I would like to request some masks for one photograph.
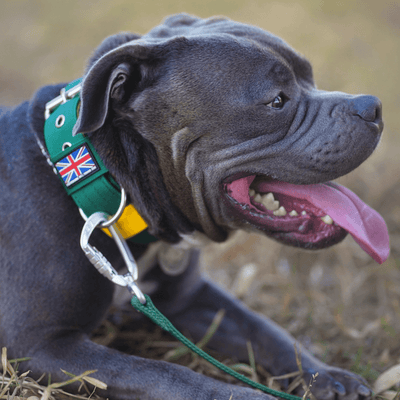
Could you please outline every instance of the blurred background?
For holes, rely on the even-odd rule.
[[[383,139],[375,153],[357,170],[339,180],[382,214],[389,227],[392,249],[391,257],[381,267],[373,261],[348,237],[342,244],[321,252],[310,252],[284,247],[262,236],[239,233],[228,243],[206,247],[203,259],[204,269],[211,278],[243,299],[250,307],[274,319],[285,327],[313,352],[325,361],[363,374],[372,383],[383,370],[400,363],[400,158],[400,1],[350,0],[345,1],[321,0],[249,0],[245,1],[209,0],[151,0],[75,1],[15,0],[0,2],[0,104],[12,105],[30,97],[42,84],[70,81],[82,75],[86,61],[94,49],[106,36],[123,30],[144,34],[171,13],[186,12],[205,18],[215,15],[222,15],[246,23],[256,25],[281,37],[312,62],[316,81],[320,89],[377,95],[382,101],[385,126]]]

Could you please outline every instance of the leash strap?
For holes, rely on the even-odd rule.
[[[123,258],[128,269],[128,273],[124,275],[119,275],[118,273],[100,251],[89,244],[89,239],[93,231],[102,223],[108,221],[107,214],[96,212],[88,218],[82,230],[80,242],[82,249],[89,260],[100,273],[115,284],[126,287],[133,296],[130,302],[134,308],[145,315],[156,324],[179,340],[192,351],[226,373],[255,388],[287,400],[303,400],[302,398],[282,392],[274,390],[256,382],[235,371],[218,361],[198,347],[177,330],[173,325],[154,305],[149,296],[143,293],[137,285],[138,271],[137,265],[129,249],[125,244],[123,239],[120,235],[116,226],[111,225],[110,229]]]
[[[228,367],[217,360],[198,347],[177,330],[173,325],[154,305],[148,295],[144,294],[146,301],[143,305],[135,295],[130,302],[134,308],[145,315],[163,329],[171,334],[180,341],[192,351],[221,370],[237,379],[251,386],[264,392],[286,400],[301,400],[302,398],[294,395],[274,390],[266,386],[256,382],[250,379]]]
[[[82,134],[72,135],[72,131],[79,115],[81,78],[61,89],[61,94],[46,105],[44,136],[47,149],[55,172],[59,177],[67,194],[71,196],[85,217],[89,217],[94,213],[100,211],[113,216],[118,210],[121,200],[121,190],[118,184],[113,178],[103,163],[86,135]],[[131,203],[124,210],[117,224],[119,230],[125,239],[129,238],[138,243],[148,243],[157,240],[147,232],[147,224]],[[112,236],[109,230],[104,228],[105,233]]]

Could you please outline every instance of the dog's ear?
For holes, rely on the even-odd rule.
[[[78,119],[72,134],[92,132],[102,127],[103,126],[107,116],[110,97],[117,93],[123,84],[127,79],[130,69],[128,63],[122,63],[113,69],[105,86],[102,85],[100,91],[97,85],[98,79],[93,79],[85,80],[81,96],[81,105]]]
[[[160,48],[166,47],[161,45],[146,45],[146,43],[138,44],[134,42],[125,44],[106,54],[97,61],[89,71],[83,80],[81,94],[81,105],[78,119],[73,130],[73,134],[94,132],[103,126],[106,120],[112,100],[122,101],[128,93],[126,93],[126,86],[133,90],[138,87],[139,83],[157,57],[154,54],[160,55]]]

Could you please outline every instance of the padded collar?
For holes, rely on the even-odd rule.
[[[117,212],[121,201],[121,191],[119,186],[103,163],[87,136],[83,134],[72,135],[72,130],[78,117],[80,98],[79,92],[69,98],[68,94],[79,84],[81,80],[76,80],[65,87],[61,86],[62,102],[47,114],[47,119],[43,121],[45,142],[50,161],[56,174],[60,179],[64,188],[73,199],[81,211],[87,216],[99,211],[104,212],[111,216]],[[119,230],[126,239],[130,238],[137,243],[148,243],[158,240],[147,232],[147,224],[131,203],[125,209],[117,223]],[[46,104],[54,103],[54,99]],[[38,124],[37,120],[31,122]],[[106,233],[110,235],[107,228]]]

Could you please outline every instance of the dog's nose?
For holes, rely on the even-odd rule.
[[[382,121],[382,103],[377,97],[369,95],[362,95],[357,97],[352,101],[353,105],[354,115],[357,115],[367,122],[373,122],[380,125]]]

